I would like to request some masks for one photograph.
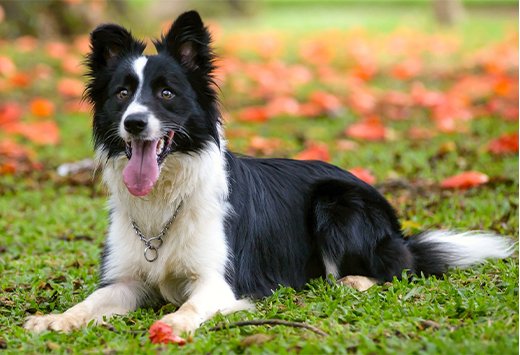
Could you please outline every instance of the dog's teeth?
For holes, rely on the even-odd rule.
[[[165,144],[164,141],[164,139],[160,139],[162,140],[159,140],[157,147],[156,154],[159,155],[163,152]]]

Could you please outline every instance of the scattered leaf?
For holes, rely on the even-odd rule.
[[[248,149],[248,154],[254,155],[258,155],[258,154],[266,156],[267,155],[272,155],[276,151],[282,147],[283,143],[280,139],[274,138],[267,138],[259,136],[253,136],[250,141]]]
[[[351,125],[345,130],[345,134],[351,137],[363,140],[374,141],[384,140],[387,136],[388,132],[385,126],[381,123],[380,119],[376,116],[372,116],[367,118],[360,122]]]
[[[376,179],[369,170],[365,169],[361,167],[356,167],[349,169],[350,170],[348,171],[361,180],[369,184],[373,185],[376,181]]]
[[[16,71],[16,66],[12,59],[6,56],[0,56],[0,75],[4,75],[8,76],[13,75]]]
[[[34,98],[30,103],[30,110],[32,114],[38,117],[49,117],[53,115],[54,113],[54,104],[50,100],[42,98]]]
[[[59,129],[57,125],[54,121],[40,121],[42,122],[20,123],[10,126],[10,132],[19,134],[27,138],[31,141],[37,144],[46,145],[56,145],[59,141]]]
[[[302,160],[313,160],[330,161],[330,155],[328,147],[325,143],[317,142],[311,142],[307,144],[307,148],[294,156],[295,159]]]
[[[237,119],[244,122],[266,122],[269,118],[267,110],[265,107],[247,107],[239,112],[237,116]]]
[[[501,136],[491,141],[488,145],[488,150],[492,153],[496,155],[510,154],[519,152],[519,133],[508,133]]]
[[[489,178],[487,175],[477,171],[467,171],[444,179],[441,183],[441,187],[445,189],[466,189],[484,184],[488,182]]]
[[[82,96],[84,89],[84,83],[80,80],[72,78],[63,78],[58,81],[57,86],[58,93],[63,96],[66,97],[78,98]]]
[[[336,149],[339,151],[345,152],[346,151],[353,151],[357,149],[358,149],[359,145],[358,143],[352,140],[346,139],[340,139],[336,141]]]
[[[9,102],[0,106],[0,127],[6,125],[18,122],[22,115],[22,110],[21,106],[17,103],[13,102]]]
[[[314,103],[324,111],[327,112],[335,112],[340,109],[342,105],[339,99],[334,95],[330,93],[322,91],[314,91],[310,96],[310,102]]]
[[[165,323],[160,321],[156,321],[149,329],[149,338],[153,344],[167,344],[172,343],[177,345],[182,346],[186,344],[186,340],[178,335],[173,335],[173,329],[169,325]]]

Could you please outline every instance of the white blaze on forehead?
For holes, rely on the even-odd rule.
[[[138,90],[139,92],[142,87],[142,86],[144,75],[144,69],[146,65],[148,58],[144,56],[141,56],[135,60],[132,66],[135,72],[138,77],[139,83]]]
[[[159,138],[161,134],[161,126],[160,122],[153,114],[146,105],[142,104],[141,96],[144,83],[144,70],[148,60],[148,58],[144,56],[140,56],[133,61],[132,68],[138,79],[138,84],[131,103],[129,105],[123,115],[120,125],[121,136],[125,139],[129,139],[129,135],[124,128],[124,121],[129,115],[137,113],[143,113],[148,114],[148,122],[147,135],[151,138]]]
[[[136,91],[133,97],[133,100],[127,108],[123,116],[123,121],[128,115],[136,113],[143,112],[143,113],[148,111],[147,107],[139,103],[143,85],[144,81],[144,69],[146,65],[148,58],[142,56],[134,60],[132,67],[138,79],[138,83]]]

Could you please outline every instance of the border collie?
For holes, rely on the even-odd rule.
[[[110,227],[103,253],[99,288],[83,301],[63,313],[30,317],[24,327],[36,332],[47,330],[69,331],[116,314],[125,314],[139,307],[169,302],[180,307],[177,311],[162,318],[177,334],[193,331],[218,312],[225,313],[252,308],[250,300],[270,295],[280,285],[301,289],[310,279],[331,276],[361,288],[401,277],[406,269],[411,274],[437,275],[445,273],[450,267],[466,267],[489,258],[505,258],[512,253],[513,245],[510,239],[483,232],[456,233],[432,230],[405,239],[393,208],[375,189],[344,170],[320,161],[300,161],[285,159],[259,159],[235,155],[226,149],[213,74],[215,58],[210,44],[210,34],[196,11],[181,14],[162,39],[154,41],[157,55],[142,55],[146,44],[133,38],[129,31],[117,25],[101,25],[91,33],[91,52],[87,58],[90,79],[85,96],[93,105],[93,132],[97,159],[103,166],[103,180],[109,190]]]

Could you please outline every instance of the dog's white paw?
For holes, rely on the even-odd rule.
[[[169,314],[164,317],[159,321],[167,324],[172,327],[173,334],[180,335],[184,333],[188,334],[192,334],[200,325],[203,321],[202,317],[193,310],[188,308],[189,307],[184,307],[184,309],[182,308],[178,311],[174,313]]]
[[[85,317],[79,317],[73,314],[61,313],[63,314],[52,314],[40,316],[32,316],[28,317],[26,322],[23,327],[28,330],[36,333],[40,333],[47,330],[57,331],[64,332],[68,332],[86,325]]]
[[[337,280],[342,284],[351,287],[359,291],[365,291],[377,284],[377,280],[363,276],[356,276],[352,275],[350,276],[346,276],[341,279]]]

